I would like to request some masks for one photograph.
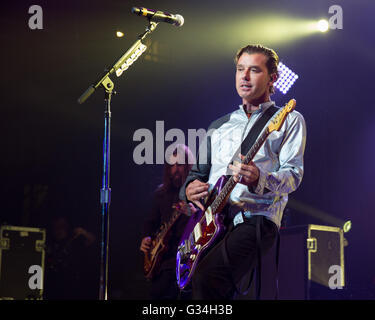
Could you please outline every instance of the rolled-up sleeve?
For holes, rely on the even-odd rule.
[[[255,189],[255,193],[259,195],[265,194],[269,192],[276,194],[289,194],[297,189],[302,180],[303,174],[303,158],[306,142],[306,124],[302,115],[294,110],[294,115],[288,115],[289,119],[284,124],[286,127],[285,136],[282,142],[279,157],[279,167],[277,171],[273,172],[269,172],[260,166],[258,167],[259,171],[259,178],[258,183]]]

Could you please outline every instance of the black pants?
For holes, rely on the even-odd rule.
[[[164,269],[152,280],[152,284],[150,294],[150,298],[153,300],[173,300],[178,298],[178,293],[179,293],[177,284],[176,279],[176,273],[174,269]]]
[[[228,230],[228,235],[209,251],[207,255],[198,263],[197,268],[193,276],[193,294],[192,298],[198,300],[207,299],[211,300],[216,299],[233,299],[236,290],[235,283],[239,283],[243,277],[247,275],[256,265],[256,222],[257,217],[245,218],[244,222]],[[260,248],[263,255],[266,251],[272,247],[276,238],[278,230],[276,225],[271,221],[261,216],[262,221],[260,230],[261,238]],[[226,243],[229,264],[225,263],[222,246]]]

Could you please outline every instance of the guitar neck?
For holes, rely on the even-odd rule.
[[[227,199],[237,183],[232,176],[231,176],[226,183],[219,194],[216,198],[211,205],[212,212],[215,213],[224,206]],[[252,161],[256,154],[267,138],[270,132],[267,127],[261,134],[246,155],[242,163],[247,164]]]
[[[165,235],[170,229],[175,222],[179,217],[180,216],[180,212],[178,210],[174,210],[174,211],[171,218],[170,219],[166,224],[165,222],[163,229],[160,231],[158,233],[156,238],[158,238],[162,239]]]

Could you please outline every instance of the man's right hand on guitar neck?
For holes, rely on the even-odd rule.
[[[193,203],[199,208],[203,211],[204,211],[204,207],[200,201],[200,200],[208,195],[209,184],[208,183],[204,183],[196,179],[193,182],[189,183],[186,189],[186,195],[187,199]]]

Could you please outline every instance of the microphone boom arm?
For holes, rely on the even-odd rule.
[[[124,70],[120,68],[125,64],[127,60],[132,58],[132,56],[135,52],[140,46],[144,46],[144,50],[139,54],[141,54],[146,50],[146,46],[143,45],[142,40],[149,34],[155,30],[158,24],[157,22],[150,21],[150,24],[146,28],[146,29],[142,34],[138,36],[138,40],[114,63],[111,67],[105,70],[103,74],[99,78],[99,79],[92,84],[78,99],[78,104],[83,104],[95,91],[99,86],[103,86],[105,90],[110,90],[104,83],[107,78],[114,72],[121,73],[117,75],[120,76]],[[133,60],[132,63],[136,60]],[[113,86],[111,90],[113,90]],[[135,57],[138,58],[139,56]]]

